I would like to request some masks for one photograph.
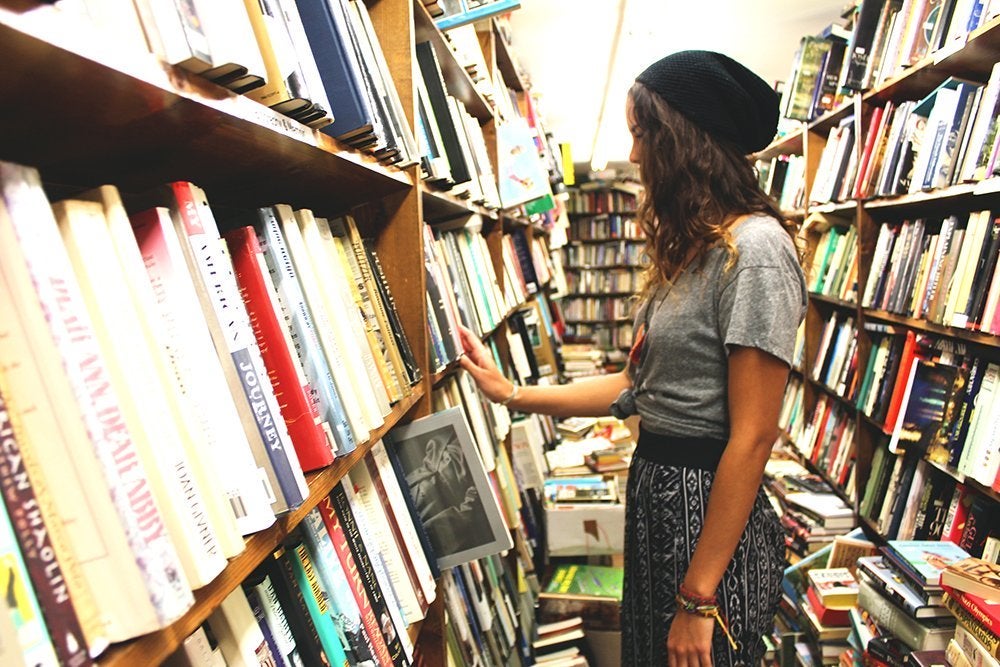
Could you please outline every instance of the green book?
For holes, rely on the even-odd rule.
[[[622,599],[623,578],[623,568],[617,567],[596,566],[578,564],[560,565],[556,568],[544,593],[554,594],[580,595],[613,599],[618,601]]]
[[[331,609],[327,593],[323,587],[302,544],[298,544],[287,546],[285,557],[289,558],[295,577],[295,581],[301,591],[324,651],[329,658],[333,667],[347,666],[349,663],[334,622],[330,614]]]

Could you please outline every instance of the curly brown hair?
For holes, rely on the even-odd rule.
[[[723,245],[730,253],[727,269],[735,263],[737,253],[729,227],[742,215],[757,213],[772,216],[782,224],[794,242],[797,227],[782,215],[775,201],[761,190],[751,163],[735,144],[715,138],[689,120],[641,83],[635,82],[628,93],[632,122],[640,147],[639,163],[643,192],[637,211],[637,221],[647,239],[645,252],[650,261],[646,271],[643,295],[670,281],[690,261],[697,265],[714,246]]]

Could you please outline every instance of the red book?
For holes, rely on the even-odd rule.
[[[313,470],[327,466],[334,460],[333,453],[322,428],[316,423],[307,390],[303,385],[286,341],[286,335],[272,305],[273,286],[269,285],[270,277],[265,274],[262,253],[257,237],[251,227],[242,227],[225,234],[239,288],[249,316],[253,332],[262,356],[276,398],[303,471]]]
[[[358,606],[365,631],[373,645],[380,667],[393,667],[393,661],[379,625],[379,617],[369,598],[363,576],[353,555],[344,530],[330,498],[326,497],[317,506],[331,538],[335,551],[344,571],[350,580],[351,588]]]
[[[917,346],[915,333],[908,329],[902,351],[899,366],[892,393],[887,414],[883,424],[883,430],[888,436],[893,433],[899,414],[913,363],[915,363]]]
[[[884,107],[876,107],[872,112],[860,163],[853,193],[854,198],[859,199],[863,197],[865,193],[865,186],[872,167],[872,156],[873,148],[878,132],[881,119],[884,112]]]
[[[848,625],[850,621],[848,609],[834,609],[825,607],[814,589],[811,585],[807,589],[806,593],[808,601],[818,620],[825,627],[840,627]]]
[[[1000,600],[987,600],[979,596],[944,585],[941,585],[945,592],[971,615],[994,636],[1000,636]]]

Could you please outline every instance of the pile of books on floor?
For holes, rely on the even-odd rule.
[[[560,350],[563,362],[563,377],[570,381],[577,378],[594,376],[604,374],[603,362],[606,354],[600,349],[593,345],[581,343],[564,343]]]
[[[854,528],[857,523],[852,508],[833,489],[827,482],[817,475],[811,473],[796,460],[774,457],[765,465],[765,484],[786,533],[787,558],[794,562],[832,543],[834,537]]]
[[[620,657],[620,612],[623,584],[623,567],[617,567],[570,563],[556,566],[538,599],[539,636],[545,637],[541,630],[548,627],[561,628],[564,623],[574,631],[579,629],[585,641],[582,646],[576,645],[575,650],[590,659],[592,664],[597,666],[618,664]],[[551,649],[541,652],[536,645],[539,664],[551,664],[543,661],[543,655],[552,655]],[[586,664],[582,662],[568,662],[567,665]]]
[[[783,600],[772,639],[775,647],[772,664],[887,666],[920,665],[997,666],[1000,649],[1000,565],[969,556],[964,550],[948,541],[910,541],[890,540],[886,545],[854,560],[854,549],[846,559],[836,542],[786,570]]]

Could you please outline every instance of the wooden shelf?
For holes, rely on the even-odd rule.
[[[464,67],[459,64],[453,51],[446,38],[438,28],[420,0],[413,0],[413,6],[415,33],[415,43],[430,41],[434,47],[449,94],[463,103],[469,113],[482,124],[493,119],[493,108],[478,91]]]
[[[620,318],[598,319],[574,319],[564,318],[564,320],[567,325],[574,324],[593,324],[613,326],[618,324],[629,323],[633,321],[631,318]]]
[[[497,211],[490,210],[466,199],[461,198],[447,192],[431,190],[422,185],[421,194],[424,220],[431,224],[453,221],[476,214],[486,219],[497,220]]]
[[[808,213],[833,214],[842,214],[855,212],[858,204],[857,200],[850,200],[841,202],[829,202],[811,205],[808,208]]]
[[[571,265],[563,266],[564,270],[576,271],[587,270],[613,269],[618,268],[627,268],[631,269],[642,270],[646,268],[644,265],[636,264],[616,264],[594,265],[585,264],[583,265]]]
[[[629,211],[616,211],[594,212],[567,212],[568,216],[572,219],[577,219],[599,217],[604,217],[612,215],[627,216],[635,216],[637,212],[634,209]]]
[[[585,297],[627,297],[635,295],[636,291],[606,291],[602,292],[582,291],[571,291],[564,296],[564,298]]]
[[[494,43],[496,47],[496,54],[497,66],[500,71],[504,81],[508,87],[518,92],[523,92],[527,91],[529,87],[522,78],[516,61],[511,52],[511,48],[497,28],[495,21],[491,21],[491,28],[495,34]]]
[[[908,317],[898,315],[884,311],[865,308],[863,312],[866,318],[898,325],[924,332],[994,348],[1000,345],[1000,337],[994,335],[951,326],[946,326]]]
[[[838,298],[814,292],[808,292],[808,298],[813,301],[827,304],[839,308],[853,311],[857,311],[857,304],[852,302],[845,301]]]
[[[966,183],[917,193],[877,198],[863,202],[866,210],[895,215],[906,215],[913,211],[955,211],[971,207],[991,208],[1000,202],[1000,176],[977,183]]]
[[[413,187],[409,176],[245,97],[176,68],[162,65],[152,59],[132,63],[128,72],[46,41],[29,30],[40,29],[37,23],[0,11],[0,58],[11,65],[0,69],[0,87],[10,92],[0,110],[0,159],[35,165],[46,182],[88,188],[114,182],[125,192],[143,191],[166,182],[189,179],[211,193],[213,203],[236,204],[246,209],[288,200],[324,215],[340,214],[351,206]]]
[[[853,97],[847,99],[836,108],[810,121],[808,128],[809,132],[826,136],[830,129],[837,125],[847,116],[853,111]]]
[[[310,492],[304,503],[293,511],[281,516],[270,528],[247,537],[245,551],[230,561],[224,571],[209,584],[195,592],[195,605],[184,616],[163,630],[112,646],[97,661],[103,667],[128,667],[159,664],[178,648],[186,638],[202,624],[227,595],[235,589],[296,527],[348,472],[356,463],[362,459],[377,441],[402,420],[407,413],[423,396],[423,389],[418,385],[411,396],[394,406],[384,425],[372,433],[369,439],[348,456],[335,460],[333,464],[322,470],[306,475]]]
[[[883,103],[887,101],[918,100],[927,95],[950,76],[958,76],[965,79],[987,81],[994,63],[1000,60],[1000,18],[996,18],[972,32],[964,43],[960,41],[930,55],[876,89],[864,94],[863,101],[868,104]]]
[[[834,399],[840,403],[843,407],[847,409],[853,414],[857,412],[857,409],[853,401],[840,395],[831,388],[820,382],[809,378],[805,378],[810,385],[825,395]]]
[[[780,155],[802,155],[803,151],[803,143],[804,129],[800,129],[777,138],[767,147],[755,155],[755,159],[760,160],[769,160]]]
[[[431,379],[431,383],[432,387],[436,387],[449,377],[461,367],[459,358],[448,363],[443,369],[432,374]]]
[[[592,238],[588,239],[573,239],[568,242],[568,245],[610,244],[617,244],[622,242],[645,243],[646,239],[639,237],[623,237],[619,238],[610,238],[596,239]]]

